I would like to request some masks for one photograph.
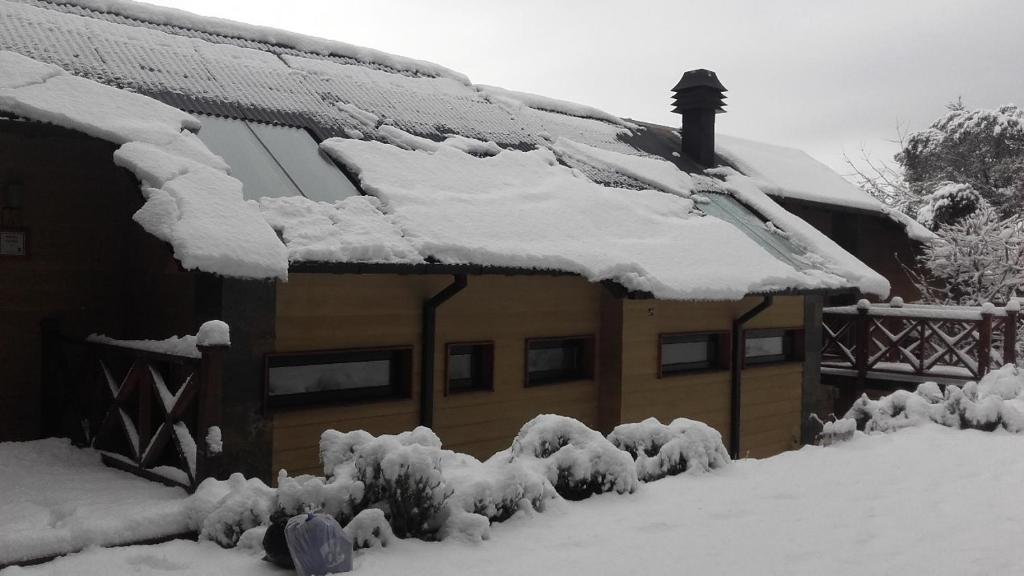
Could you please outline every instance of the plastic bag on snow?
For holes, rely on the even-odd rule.
[[[292,517],[285,527],[285,534],[289,550],[297,572],[301,576],[315,576],[352,571],[353,545],[337,521],[330,515],[309,513]]]

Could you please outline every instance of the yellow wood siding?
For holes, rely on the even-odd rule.
[[[470,276],[468,287],[440,307],[437,314],[434,429],[448,448],[483,458],[508,447],[521,425],[537,414],[556,413],[577,418],[592,427],[607,429],[621,422],[634,422],[653,416],[667,422],[680,416],[700,420],[718,429],[728,443],[730,408],[730,376],[726,369],[658,379],[658,335],[665,332],[729,331],[733,319],[760,301],[689,303],[614,299],[601,287],[576,277],[520,276]],[[276,352],[287,352],[394,346],[413,347],[412,392],[410,399],[305,407],[273,412],[273,469],[287,468],[291,474],[319,472],[317,448],[320,433],[328,427],[344,431],[364,429],[373,434],[396,433],[415,427],[419,422],[421,304],[452,281],[450,276],[293,274],[277,291]],[[742,452],[753,456],[766,456],[792,447],[799,438],[801,364],[793,363],[750,368],[744,371]],[[592,379],[525,388],[525,339],[564,336],[593,336],[595,357]],[[494,348],[494,390],[445,394],[446,343],[492,341]],[[750,323],[749,328],[802,327],[803,305],[800,297],[784,297]]]
[[[658,378],[658,334],[731,330],[732,320],[759,303],[761,298],[747,298],[739,302],[677,302],[630,300],[623,301],[622,422],[634,422],[653,416],[665,422],[681,417],[702,421],[716,428],[728,446],[731,393],[729,369],[710,370],[687,375],[676,375]],[[759,457],[774,454],[793,447],[792,437],[799,441],[802,363],[789,363],[744,369],[742,377],[741,424],[741,453]],[[803,328],[803,300],[799,297],[777,297],[772,306],[749,322],[745,328]]]
[[[536,414],[548,412],[571,416],[596,427],[598,406],[596,379],[524,388],[525,340],[532,337],[599,336],[601,287],[575,277],[519,276],[472,276],[466,289],[438,309],[435,366],[435,395],[434,429],[448,448],[484,457],[509,446],[520,426]],[[395,433],[415,427],[419,423],[420,329],[422,303],[452,280],[447,276],[337,275],[292,274],[288,282],[278,284],[276,352],[284,352],[403,345],[413,346],[412,397],[406,400],[285,410],[274,413],[273,470],[285,467],[292,474],[318,471],[317,445],[320,433],[327,428],[342,430],[364,429],[374,434]],[[484,340],[494,342],[494,390],[445,395],[445,344]]]

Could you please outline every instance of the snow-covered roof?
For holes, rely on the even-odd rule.
[[[762,191],[778,198],[789,198],[834,206],[865,210],[887,216],[904,226],[909,236],[915,240],[928,241],[934,238],[934,234],[912,219],[885,205],[802,150],[718,134],[716,138],[716,153],[735,168],[755,181]]]
[[[571,272],[671,299],[734,299],[752,292],[856,287],[884,296],[889,283],[759,191],[773,186],[750,166],[750,178],[738,183],[739,174],[687,174],[691,161],[664,152],[667,129],[629,122],[586,106],[469,83],[467,78],[438,66],[337,43],[118,0],[0,0],[0,48],[28,56],[62,80],[29,78],[0,109],[32,119],[54,122],[121,144],[115,160],[139,176],[147,202],[135,217],[148,231],[170,242],[186,267],[245,277],[285,277],[288,262],[427,264],[469,264]],[[244,202],[239,179],[189,131],[199,128],[203,118],[184,115],[179,110],[305,128],[325,142],[322,147],[358,179],[365,194],[326,204],[295,195]],[[63,94],[37,95],[68,81],[85,94],[117,93],[132,105],[117,114],[83,100],[77,107]],[[139,136],[134,114],[148,117],[167,137]],[[709,202],[703,194],[735,197],[736,205]],[[19,71],[24,63],[7,55],[0,66]]]
[[[39,62],[13,52],[0,51],[0,110],[69,128],[121,145],[115,153],[115,161],[135,173],[142,183],[146,202],[134,217],[147,231],[171,244],[177,257],[185,268],[248,278],[287,277],[286,253],[273,231],[255,208],[243,201],[240,182],[228,175],[226,163],[210,152],[189,129],[199,128],[198,121],[186,113],[146,97],[68,74],[56,66]]]

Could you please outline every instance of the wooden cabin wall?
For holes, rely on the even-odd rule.
[[[731,376],[728,367],[691,374],[658,377],[659,334],[695,332],[730,331],[732,320],[759,303],[761,298],[747,298],[739,302],[679,302],[623,300],[621,422],[636,422],[652,416],[666,423],[677,417],[684,417],[704,422],[718,430],[728,446],[730,429]],[[742,372],[741,421],[741,455],[757,457],[772,455],[800,445],[802,362],[787,362],[746,368]],[[771,328],[803,328],[804,310],[802,297],[776,297],[773,305],[747,323],[746,329]]]
[[[483,458],[508,447],[522,424],[539,413],[569,415],[606,432],[616,424],[655,416],[666,422],[681,416],[701,420],[719,429],[728,443],[730,404],[729,370],[658,379],[658,333],[731,329],[732,320],[761,301],[752,297],[736,303],[687,303],[614,299],[604,288],[575,277],[519,276],[470,276],[467,287],[439,308],[437,316],[434,429],[447,448]],[[375,434],[403,432],[419,424],[420,349],[421,311],[423,302],[452,282],[450,276],[292,274],[287,282],[278,284],[275,352],[290,352],[400,346],[413,348],[412,393],[407,399],[273,409],[272,470],[287,469],[291,474],[322,473],[318,460],[318,438],[328,427],[344,431],[363,429]],[[767,456],[797,446],[800,440],[802,363],[789,362],[744,369],[741,450],[749,456]],[[598,353],[593,379],[525,388],[525,341],[529,337],[592,336]],[[446,343],[494,342],[494,390],[445,394]],[[774,305],[749,323],[748,328],[803,328],[803,302],[801,297],[778,297]]]
[[[291,474],[322,473],[318,453],[319,436],[326,429],[332,428],[344,431],[363,429],[373,434],[393,434],[412,429],[419,424],[419,363],[420,325],[422,303],[451,280],[447,277],[364,275],[291,274],[287,282],[278,283],[274,352],[299,352],[353,348],[408,346],[413,347],[412,389],[409,399],[349,404],[339,404],[275,410],[272,414],[272,470],[275,475],[279,469],[286,468]]]
[[[176,267],[167,247],[147,234],[130,218],[143,201],[133,175],[113,164],[114,145],[70,131],[38,123],[0,121],[0,202],[4,187],[16,182],[22,187],[24,200],[21,209],[4,211],[4,226],[26,227],[29,237],[29,255],[25,258],[0,258],[0,382],[0,441],[34,439],[47,429],[41,421],[41,320],[56,319],[63,334],[78,338],[97,332],[124,338],[164,337],[191,329],[190,305],[192,278]]]
[[[599,347],[601,324],[600,298],[603,288],[578,277],[518,276],[514,277],[485,276],[470,278],[468,287],[439,310],[435,384],[435,430],[448,448],[483,458],[509,447],[522,425],[538,414],[552,413],[575,418],[592,427],[596,427],[598,418],[598,366],[592,366],[594,377],[582,380],[525,387],[526,338],[581,336],[591,337]],[[445,343],[494,341],[494,390],[445,395]]]
[[[509,446],[521,425],[538,413],[553,412],[571,416],[596,426],[597,414],[597,387],[594,379],[524,388],[526,337],[597,335],[600,325],[599,299],[602,288],[575,277],[471,277],[465,289],[438,309],[435,361],[435,431],[448,448],[483,458]],[[292,274],[287,282],[278,284],[275,352],[287,352],[394,346],[413,347],[412,393],[409,399],[275,410],[273,414],[273,471],[284,468],[293,474],[318,472],[318,437],[327,427],[345,431],[363,429],[375,434],[403,432],[419,425],[421,304],[451,282],[451,276],[426,276]],[[494,390],[445,395],[445,365],[446,343],[494,341]]]

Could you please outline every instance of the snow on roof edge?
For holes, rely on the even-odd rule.
[[[693,202],[681,194],[652,190],[627,190],[599,184],[558,163],[555,154],[547,147],[530,151],[504,150],[497,155],[481,158],[466,154],[448,145],[432,142],[424,148],[398,146],[382,142],[332,138],[320,146],[359,178],[364,190],[380,199],[383,211],[415,250],[442,263],[524,268],[545,268],[577,274],[593,282],[611,280],[630,290],[669,300],[737,300],[749,294],[814,289],[838,289],[852,286],[847,279],[821,270],[801,271],[779,260],[730,223],[717,219],[692,215]],[[631,157],[602,160],[608,162],[629,162],[633,169],[649,171],[651,158]],[[651,176],[670,189],[684,186]],[[731,258],[720,258],[724,248]]]
[[[288,268],[287,252],[274,231],[260,215],[257,207],[242,200],[242,182],[228,175],[225,162],[210,151],[189,129],[199,127],[199,121],[182,111],[145,96],[69,74],[59,67],[42,63],[14,52],[0,51],[0,110],[33,120],[54,124],[121,145],[114,153],[114,163],[133,172],[142,184],[142,193],[147,202],[132,216],[147,232],[169,243],[184,268],[243,278],[287,278]]]
[[[742,202],[758,212],[790,235],[792,239],[803,245],[810,254],[829,259],[826,266],[831,272],[846,279],[851,287],[856,287],[862,291],[884,298],[888,296],[891,290],[891,285],[887,279],[841,247],[827,236],[802,219],[786,210],[761,189],[754,179],[729,167],[709,168],[708,173],[722,178],[728,191]]]
[[[467,85],[471,84],[467,76],[451,69],[428,61],[414,59],[348,43],[270,27],[250,24],[223,18],[201,15],[181,9],[150,4],[133,0],[41,0],[53,4],[74,6],[97,12],[117,14],[132,19],[159,25],[166,25],[195,30],[215,35],[242,39],[295,49],[301,51],[326,56],[330,55],[350,58],[368,64],[380,65],[399,71],[410,72],[427,76],[451,78]]]

